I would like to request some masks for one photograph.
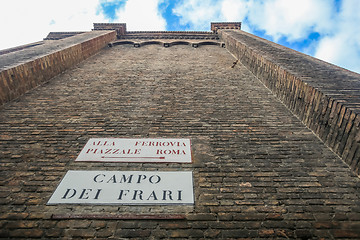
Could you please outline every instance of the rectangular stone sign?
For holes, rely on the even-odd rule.
[[[190,139],[133,139],[111,138],[90,138],[78,156],[75,161],[109,162],[162,162],[185,163],[191,163],[191,144]]]
[[[153,171],[79,171],[70,170],[66,174],[49,200],[47,205],[62,204],[78,204],[101,205],[158,205],[181,204],[194,204],[193,189],[193,179],[191,171],[179,171],[175,172]]]

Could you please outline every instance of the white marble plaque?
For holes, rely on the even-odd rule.
[[[91,138],[86,144],[75,161],[107,162],[156,162],[191,163],[191,146],[190,139],[133,139],[111,138]]]
[[[69,170],[66,174],[49,200],[47,205],[62,204],[79,204],[102,205],[158,205],[181,204],[194,204],[193,189],[193,179],[191,171],[164,172],[152,171],[77,171]]]

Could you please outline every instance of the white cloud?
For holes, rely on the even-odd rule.
[[[78,31],[91,30],[93,22],[103,22],[107,20],[101,15],[97,15],[98,0],[75,1],[71,0],[52,1],[46,0],[0,0],[0,8],[2,12],[0,16],[0,23],[1,31],[7,34],[2,34],[0,49],[7,48],[42,40],[51,31]]]
[[[151,30],[160,31],[166,29],[166,21],[161,15],[158,9],[159,4],[163,0],[145,0],[147,1],[139,0],[130,0],[126,2],[125,7],[120,9],[117,13],[118,18],[114,21],[121,22],[125,22],[127,25],[127,29],[132,31],[137,30]]]
[[[311,32],[316,32],[320,34],[320,38],[318,43],[312,41],[310,46],[304,47],[304,51],[310,51],[315,52],[315,57],[355,71],[360,72],[360,2],[357,0],[342,0],[342,7],[340,13],[337,12],[333,1],[325,0],[225,0],[207,0],[203,1],[189,0],[185,0],[178,3],[174,11],[180,18],[182,24],[188,24],[194,29],[209,30],[208,26],[211,21],[241,21],[243,30],[251,33],[255,30],[259,31],[263,31],[276,42],[281,38],[285,38],[289,42],[293,42],[306,40]]]
[[[222,18],[224,21],[233,22],[241,22],[247,15],[249,11],[249,6],[250,8],[249,2],[245,1],[231,0],[223,0],[221,4],[221,12]]]
[[[200,1],[194,0],[187,0],[185,1],[180,1],[177,5],[173,10],[174,14],[180,17],[180,23],[183,25],[190,25],[191,30],[210,30],[210,22],[219,21],[221,18],[219,10],[221,6],[219,1],[213,0],[204,0]]]
[[[319,32],[329,31],[331,28],[331,21],[333,9],[332,4],[327,0],[273,0],[271,1],[265,1],[261,2],[257,1],[252,1],[248,14],[249,23],[260,29],[265,30],[265,34],[272,36],[275,41],[282,37],[286,37],[290,41],[306,38],[309,33],[314,31]]]
[[[359,11],[360,5],[359,0],[345,0],[337,18],[333,22],[333,32],[319,41],[317,49],[315,53],[315,57],[335,64],[360,73],[360,25],[359,27],[360,19]]]
[[[241,21],[243,30],[250,32],[256,31],[263,31],[275,41],[285,37],[288,42],[305,40],[311,32],[320,32],[320,39],[303,50],[313,49],[316,57],[355,71],[360,72],[360,29],[359,25],[360,19],[360,2],[356,0],[342,0],[340,12],[336,12],[334,1],[324,0],[204,0],[183,0],[178,2],[172,12],[180,17],[180,24],[190,26],[188,30],[210,30],[210,22],[221,21]],[[0,44],[0,49],[7,48],[42,40],[51,31],[87,31],[91,29],[94,22],[109,22],[99,9],[100,2],[111,2],[115,0],[9,0],[0,0],[0,7],[2,11],[0,17],[0,26],[2,33]],[[112,21],[127,23],[128,30],[166,30],[166,21],[159,12],[158,5],[169,0],[128,0],[122,8],[117,11],[118,18]]]
[[[99,7],[100,2],[109,1],[109,0],[34,0],[0,0],[0,7],[2,11],[0,15],[0,28],[3,33],[0,44],[0,49],[4,49],[43,40],[50,31],[88,31],[92,29],[92,24],[96,22],[109,22],[100,10]],[[166,21],[161,15],[158,9],[158,4],[164,0],[129,0],[124,7],[117,12],[118,18],[113,22],[126,22],[129,30],[165,30],[166,26]]]
[[[290,41],[302,38],[312,31],[326,31],[331,29],[331,21],[333,7],[328,0],[269,0],[265,1],[251,0],[206,0],[202,1],[190,0],[185,0],[178,3],[173,12],[180,17],[182,25],[188,24],[195,29],[209,29],[209,23],[213,21],[243,21],[243,26],[247,29],[251,29],[250,26],[255,27],[258,29],[264,30],[266,34],[272,36],[275,41],[282,37],[286,36]]]

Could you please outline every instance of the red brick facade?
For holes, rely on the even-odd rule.
[[[50,52],[44,56],[40,56],[24,63],[20,63],[13,67],[6,68],[0,72],[0,103],[1,105],[22,95],[31,89],[47,81],[53,77],[70,68],[92,55],[96,53],[106,46],[111,41],[115,40],[115,32],[107,32],[79,43],[54,52]],[[47,47],[43,45],[38,46],[39,47]]]
[[[353,73],[243,32],[230,24],[221,23],[216,32],[128,32],[120,36],[114,31],[94,31],[54,41],[53,45],[44,44],[0,56],[1,75],[0,146],[0,238],[11,239],[50,238],[109,239],[167,239],[172,238],[191,239],[315,239],[360,239],[360,180],[357,175],[359,166],[359,84],[360,74]],[[91,171],[192,171],[195,204],[189,205],[104,205],[68,204],[47,205],[48,200],[68,170]],[[192,163],[150,163],[78,162],[74,161],[88,139],[101,137],[114,138],[191,138]],[[55,52],[56,44],[64,47]]]
[[[216,23],[211,23],[211,31],[217,33],[219,29],[235,29],[240,30],[241,28],[241,22],[218,22]]]

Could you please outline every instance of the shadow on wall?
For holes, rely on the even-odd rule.
[[[215,41],[202,41],[198,42],[182,41],[177,41],[167,42],[154,40],[138,42],[126,40],[122,40],[124,41],[119,41],[113,42],[108,44],[109,48],[118,45],[123,45],[127,44],[132,45],[135,47],[139,47],[149,45],[159,45],[165,47],[169,47],[177,45],[187,45],[191,46],[195,48],[206,45],[212,45],[216,46],[225,47],[225,44],[221,42]]]

